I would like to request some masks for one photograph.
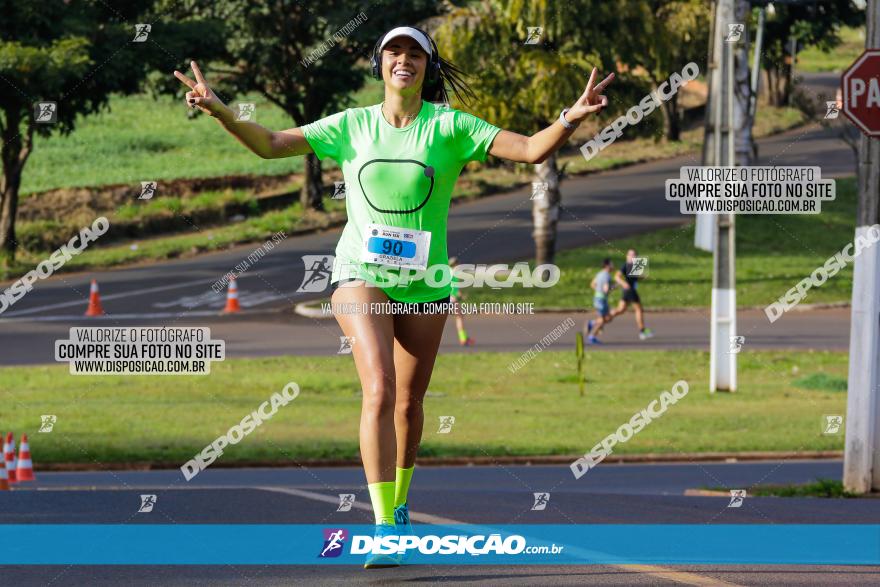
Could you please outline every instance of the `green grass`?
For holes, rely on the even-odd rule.
[[[468,302],[534,302],[537,307],[590,307],[592,295],[588,285],[606,257],[611,257],[617,267],[623,262],[627,248],[635,247],[639,255],[648,257],[648,278],[640,283],[639,290],[647,307],[705,307],[710,305],[712,274],[712,254],[694,248],[694,227],[691,223],[682,227],[665,229],[632,237],[612,240],[604,244],[563,251],[556,256],[555,263],[561,268],[561,279],[556,286],[545,289],[515,287],[502,289],[474,288],[465,291]],[[853,239],[855,223],[856,186],[853,178],[837,181],[837,200],[823,203],[821,215],[736,215],[737,265],[736,285],[738,306],[765,306],[781,296]],[[848,266],[822,285],[809,291],[803,303],[849,302],[851,297],[852,267]],[[612,303],[616,303],[620,292],[613,292]],[[585,231],[590,220],[584,219]]]
[[[842,482],[837,480],[820,479],[815,482],[798,485],[758,485],[747,489],[748,496],[807,497],[830,498],[854,498],[860,496],[844,489]],[[712,488],[712,490],[727,491],[727,488]]]
[[[141,181],[212,177],[230,175],[280,175],[302,171],[302,157],[267,160],[258,158],[225,133],[214,120],[205,115],[189,120],[181,91],[180,98],[162,97],[155,99],[150,95],[115,96],[110,99],[110,110],[79,119],[75,131],[67,136],[37,137],[22,180],[21,195],[58,188],[115,184],[137,184]],[[231,106],[239,102],[252,102],[256,104],[256,121],[265,127],[279,130],[297,126],[284,112],[257,94],[228,101]],[[377,103],[377,89],[381,93],[381,85],[377,82],[368,84],[353,96],[353,106],[360,106]],[[335,165],[329,161],[324,167]]]
[[[801,71],[812,72],[842,72],[852,64],[855,60],[865,49],[865,27],[854,28],[842,27],[840,33],[842,44],[828,52],[824,53],[814,46],[808,47],[798,54],[797,69]]]
[[[844,377],[838,377],[830,375],[826,373],[813,373],[813,374],[795,381],[794,385],[800,388],[816,390],[839,392],[847,392],[847,379]]]
[[[615,447],[616,454],[722,451],[794,451],[843,449],[843,436],[822,436],[821,415],[845,410],[845,397],[841,394],[793,387],[795,372],[818,371],[845,376],[848,355],[838,352],[745,351],[740,355],[739,392],[709,394],[707,378],[708,353],[696,351],[623,351],[610,355],[588,353],[585,360],[587,380],[585,398],[578,395],[573,344],[560,345],[543,352],[512,375],[507,368],[521,353],[483,353],[439,355],[429,390],[443,394],[427,398],[422,456],[454,456],[583,454],[682,378],[690,383],[690,393],[625,444]],[[0,368],[0,403],[3,407],[2,429],[29,434],[35,463],[60,462],[167,461],[183,463],[290,381],[296,381],[302,390],[299,397],[221,458],[223,462],[263,458],[288,463],[317,458],[356,458],[360,389],[350,356],[288,357],[231,360],[213,364],[210,376],[69,376],[66,365]],[[58,416],[51,434],[36,434],[42,413]],[[451,434],[436,434],[440,415],[456,417]]]

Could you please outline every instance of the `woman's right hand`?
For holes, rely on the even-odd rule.
[[[216,118],[220,116],[224,111],[228,109],[209,87],[196,62],[191,60],[191,67],[197,81],[195,81],[178,71],[174,70],[174,75],[184,84],[191,89],[186,94],[187,105],[193,108],[197,108],[209,115]]]

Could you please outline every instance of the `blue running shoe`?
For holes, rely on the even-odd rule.
[[[413,530],[409,515],[408,504],[406,503],[394,508],[394,516],[397,530],[399,535],[413,535]]]
[[[604,344],[595,336],[589,336],[588,339],[589,344],[595,345],[599,345]]]
[[[589,336],[591,332],[592,333],[594,322],[594,320],[590,319],[587,324],[587,333]]]
[[[387,568],[400,566],[397,553],[381,554],[376,554],[371,552],[367,556],[364,566],[365,569]],[[377,524],[374,536],[376,540],[386,536],[395,536],[399,534],[395,525],[387,524]]]
[[[408,509],[408,504],[405,503],[394,508],[394,516],[398,535],[405,536],[414,535]],[[398,557],[398,561],[402,563],[409,558],[409,552],[408,550]]]

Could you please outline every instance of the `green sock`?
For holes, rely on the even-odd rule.
[[[468,337],[466,330],[462,329],[458,331],[459,340],[462,342],[466,341]]]
[[[395,524],[393,512],[394,507],[395,487],[395,482],[380,482],[376,483],[368,484],[368,487],[375,516],[376,524]]]
[[[414,470],[414,466],[407,468],[396,467],[396,472],[395,487],[394,506],[397,507],[402,505],[407,502],[407,495],[411,480]]]

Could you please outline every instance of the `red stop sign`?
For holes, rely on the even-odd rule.
[[[880,49],[867,49],[845,72],[842,79],[843,111],[864,133],[871,137],[880,137]]]

